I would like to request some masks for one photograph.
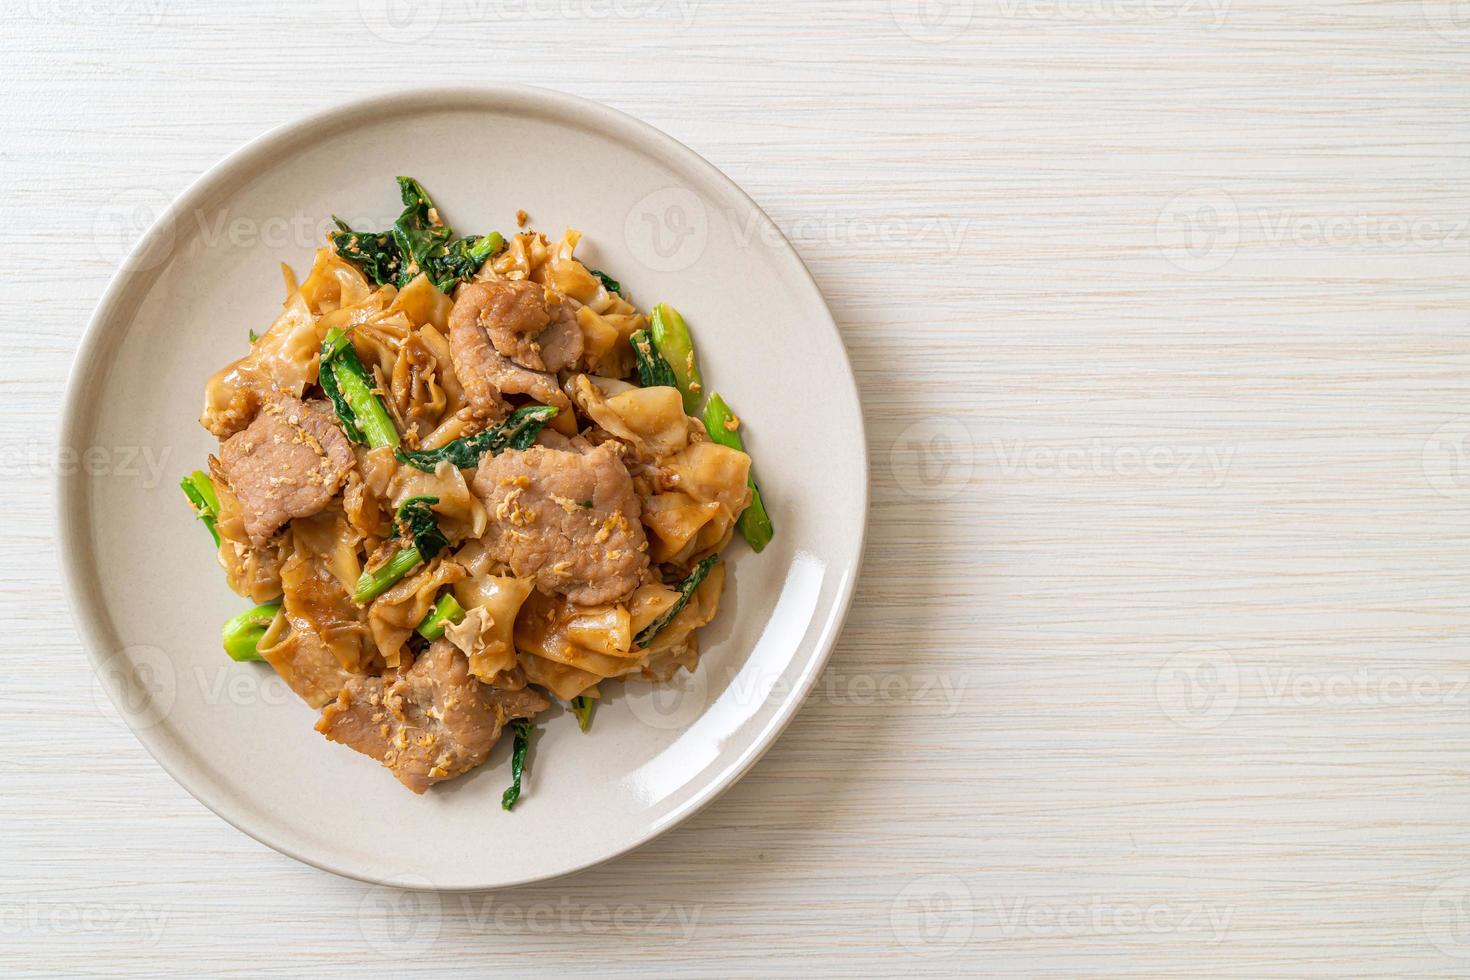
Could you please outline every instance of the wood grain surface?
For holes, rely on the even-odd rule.
[[[225,3],[154,0],[7,0],[0,8],[0,471],[0,614],[6,665],[0,696],[0,972],[9,975],[607,975],[1458,976],[1470,973],[1470,279],[1470,10],[1451,0],[851,0],[485,0]],[[677,830],[613,864],[549,885],[470,896],[397,893],[321,874],[252,842],[197,804],[152,761],[99,697],[58,580],[52,504],[60,394],[77,340],[121,253],[161,205],[222,156],[270,127],[347,99],[417,83],[534,83],[605,101],[680,138],[739,182],[790,237],[822,286],[843,331],[864,400],[874,490],[866,565],[849,623],[821,685],[778,744],[735,789]],[[129,573],[180,586],[143,556]]]

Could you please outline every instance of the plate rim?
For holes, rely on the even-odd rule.
[[[450,894],[504,889],[561,879],[600,866],[645,845],[693,817],[735,785],[776,742],[795,717],[826,666],[846,620],[862,569],[868,531],[871,477],[865,417],[849,353],[824,295],[802,258],[770,216],[727,174],[676,138],[623,111],[588,98],[538,86],[498,84],[411,87],[341,102],[276,125],[224,156],[189,183],[143,233],[117,267],[81,333],[66,380],[56,450],[75,445],[85,411],[84,380],[97,369],[106,325],[131,290],[150,284],[167,263],[140,264],[140,259],[156,248],[180,215],[187,213],[256,158],[308,134],[309,130],[339,125],[374,111],[400,112],[426,101],[439,109],[512,108],[540,118],[573,119],[585,129],[674,161],[739,199],[778,233],[768,244],[786,254],[821,303],[841,359],[843,381],[855,407],[857,461],[863,478],[856,489],[859,520],[854,558],[837,583],[832,608],[815,641],[812,656],[791,697],[786,698],[750,750],[699,791],[670,819],[654,821],[606,854],[571,868],[491,883],[436,886],[366,869],[345,867],[300,849],[264,828],[246,826],[226,798],[216,798],[179,773],[187,754],[170,760],[158,728],[137,723],[128,711],[117,712],[154,761],[192,798],[241,833],[279,853],[319,870],[376,886]],[[57,467],[55,509],[65,596],[93,673],[92,684],[100,684],[114,705],[121,703],[122,680],[105,669],[106,629],[100,600],[91,598],[88,577],[102,574],[85,555],[86,474]]]

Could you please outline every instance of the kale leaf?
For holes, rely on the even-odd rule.
[[[517,719],[511,723],[514,735],[511,764],[512,778],[512,785],[505,790],[502,797],[502,807],[507,811],[511,810],[521,794],[522,778],[531,734],[534,729],[533,722],[525,719]]]
[[[503,248],[504,240],[498,232],[455,240],[452,228],[442,222],[432,201],[421,184],[412,178],[401,176],[397,178],[404,209],[389,232],[367,232],[355,230],[339,219],[334,217],[339,230],[329,237],[341,257],[357,265],[375,285],[390,284],[402,288],[422,272],[443,292],[448,293],[459,283],[470,279],[483,263]]]
[[[673,370],[654,345],[647,331],[640,330],[631,335],[630,341],[635,352],[639,382],[642,387],[664,386],[677,388],[678,384]]]
[[[431,473],[441,460],[447,460],[459,468],[475,467],[484,453],[498,454],[508,448],[522,450],[529,448],[542,428],[559,411],[554,407],[537,405],[518,408],[501,423],[474,435],[457,439],[437,449],[414,451],[397,450],[395,454],[397,461]]]
[[[589,269],[592,275],[596,277],[607,291],[621,296],[622,292],[620,283],[600,270],[594,269]]]
[[[656,635],[672,622],[685,607],[719,557],[716,553],[707,557],[699,562],[679,587],[679,597],[671,608],[645,626],[634,638],[634,649],[646,648]]]
[[[395,522],[404,536],[412,539],[422,561],[427,562],[450,545],[429,506],[439,502],[438,496],[421,495],[408,498],[400,505],[395,514]]]

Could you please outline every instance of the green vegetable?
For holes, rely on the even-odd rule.
[[[650,331],[653,343],[672,371],[682,396],[686,414],[694,415],[698,413],[703,393],[702,378],[688,328],[682,316],[668,304],[658,304],[652,311]]]
[[[707,557],[699,562],[679,587],[679,597],[673,606],[638,632],[634,638],[634,648],[640,649],[648,646],[659,632],[669,625],[685,607],[719,557],[717,553]]]
[[[383,565],[372,571],[364,571],[357,582],[353,594],[354,603],[365,604],[380,595],[420,564],[433,558],[449,544],[430,508],[440,498],[433,496],[415,496],[404,500],[395,513],[395,522],[402,537],[413,539],[414,545],[401,548]]]
[[[640,385],[644,387],[654,387],[658,386],[677,387],[677,380],[670,366],[654,346],[646,330],[638,330],[629,338],[635,352]]]
[[[758,553],[769,543],[773,536],[773,527],[752,472],[748,477],[748,485],[752,492],[751,502],[738,518],[737,526],[754,551]],[[712,440],[717,443],[744,452],[744,445],[738,429],[739,421],[719,394],[712,392],[704,410],[704,424]]]
[[[196,470],[181,480],[180,486],[196,513],[198,519],[202,521],[213,538],[216,547],[220,546],[221,541],[216,525],[219,509],[219,504],[215,489],[208,475],[201,470]]]
[[[504,247],[504,239],[498,232],[454,240],[453,230],[443,222],[424,188],[414,179],[400,175],[397,179],[404,208],[390,231],[373,233],[354,230],[339,219],[334,218],[339,230],[330,236],[339,256],[357,265],[376,285],[390,283],[400,288],[425,272],[436,287],[447,294],[459,283],[470,279],[485,262]]]
[[[249,339],[252,344],[256,342],[259,338],[259,336],[255,330],[251,329],[248,332]]]
[[[502,797],[502,808],[510,811],[519,798],[521,791],[522,778],[531,734],[534,729],[533,722],[525,719],[517,719],[511,723],[514,735],[511,764],[512,776],[512,785],[505,790]]]
[[[281,607],[280,600],[257,606],[228,620],[222,627],[222,640],[225,651],[235,662],[256,661],[263,659],[257,651],[258,644]]]
[[[421,495],[408,498],[400,505],[395,514],[395,520],[402,535],[412,539],[423,561],[429,561],[450,544],[442,532],[430,507],[440,501],[436,496]]]
[[[458,468],[477,467],[481,456],[487,452],[496,455],[508,448],[523,450],[530,447],[543,426],[559,412],[555,407],[538,405],[519,408],[499,424],[474,435],[455,440],[437,449],[416,451],[396,451],[395,456],[400,462],[431,473],[441,460],[448,460]]]
[[[460,606],[451,593],[446,592],[415,629],[419,635],[432,642],[439,639],[444,635],[447,625],[459,623],[465,617],[465,610]]]
[[[601,271],[596,269],[589,269],[592,275],[596,277],[607,291],[621,296],[622,292],[620,283]]]
[[[381,400],[375,392],[375,382],[366,370],[349,338],[339,328],[331,328],[322,343],[318,381],[335,409],[344,432],[350,440],[376,448],[383,446],[397,447],[401,442],[396,428]]]
[[[596,706],[596,700],[583,694],[572,699],[571,708],[578,721],[580,730],[584,732],[589,730],[591,722]]]
[[[339,256],[357,265],[367,278],[376,285],[386,284],[405,285],[412,277],[400,281],[401,257],[391,232],[368,233],[355,231],[339,218],[333,218],[340,231],[329,236]]]
[[[364,571],[356,583],[352,597],[354,602],[361,605],[371,601],[383,593],[423,561],[422,557],[416,548],[410,547],[398,550],[385,564],[370,572]]]

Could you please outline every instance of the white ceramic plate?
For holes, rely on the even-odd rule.
[[[503,887],[571,873],[618,855],[673,827],[740,778],[788,723],[825,662],[852,594],[865,532],[867,471],[861,414],[851,370],[831,315],[800,259],[766,216],[722,173],[668,136],[604,106],[543,90],[506,87],[423,91],[352,104],[268,133],[219,164],[172,203],[143,237],[104,296],[80,347],[68,389],[61,445],[80,454],[59,485],[63,559],[74,605],[100,684],[151,754],[194,796],[236,827],[288,855],[330,871],[378,883],[447,889]],[[459,233],[513,232],[517,208],[553,239],[568,225],[585,233],[579,255],[618,278],[641,309],[663,300],[682,310],[694,331],[707,381],[740,413],[777,534],[760,556],[736,538],[720,615],[704,632],[701,668],[664,689],[613,683],[588,735],[567,715],[550,715],[541,723],[523,797],[512,814],[501,809],[510,739],[503,739],[488,764],[419,798],[375,762],[313,732],[314,715],[262,664],[232,664],[219,649],[220,623],[249,604],[228,590],[204,529],[194,520],[176,484],[217,446],[197,422],[205,380],[275,318],[282,296],[280,261],[304,273],[332,213],[359,225],[386,227],[400,209],[393,178],[402,173],[420,179]]]

